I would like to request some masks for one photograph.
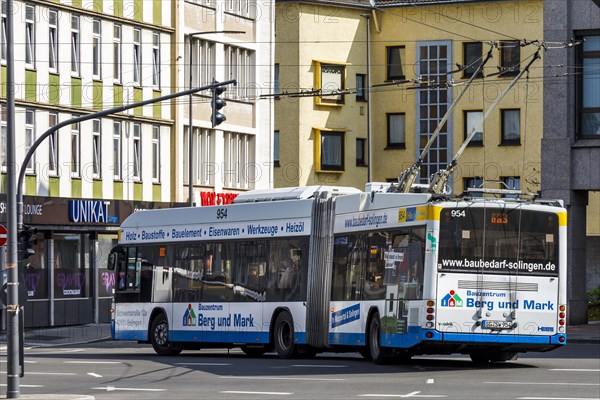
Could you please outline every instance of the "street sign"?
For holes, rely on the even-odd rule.
[[[8,236],[8,233],[6,228],[4,225],[0,225],[0,247],[4,246],[6,244]]]

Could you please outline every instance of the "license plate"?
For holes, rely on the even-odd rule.
[[[482,328],[493,329],[512,329],[513,327],[513,322],[509,321],[489,320],[483,320],[482,323]]]

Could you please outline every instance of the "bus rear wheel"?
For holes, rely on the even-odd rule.
[[[158,355],[165,356],[172,356],[177,355],[182,352],[182,348],[169,342],[169,333],[168,320],[164,314],[159,314],[154,319],[151,327],[150,340],[154,350]]]
[[[285,359],[291,358],[294,354],[295,347],[294,342],[294,337],[293,320],[291,316],[288,312],[281,312],[276,319],[274,329],[274,346],[277,353],[280,358]]]

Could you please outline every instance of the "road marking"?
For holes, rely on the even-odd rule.
[[[77,375],[76,373],[50,372],[27,372],[28,375],[46,375],[65,376],[72,376]]]
[[[122,362],[116,361],[64,361],[65,364],[122,364]]]
[[[578,383],[544,382],[485,382],[483,383],[489,384],[516,385],[555,385],[576,386],[600,386],[600,383]]]
[[[19,384],[19,387],[36,388],[41,388],[46,387],[43,385],[36,385],[28,384],[30,385]],[[8,385],[6,384],[0,384],[0,387],[5,387]]]
[[[157,392],[166,391],[166,389],[161,389],[141,388],[124,388],[118,387],[108,386],[106,387],[95,387],[91,389],[96,390],[117,391],[146,391]]]
[[[345,378],[310,378],[288,377],[282,377],[258,376],[254,377],[232,376],[219,376],[219,378],[226,379],[249,379],[256,380],[260,379],[265,380],[288,380],[309,381],[345,381]]]
[[[600,369],[550,369],[550,371],[557,371],[574,372],[600,372]]]
[[[401,395],[403,394],[362,394],[357,396],[362,397],[383,397],[390,398],[388,397],[405,398],[443,398],[448,396],[446,395],[428,395],[418,394],[422,392],[418,391],[415,391],[407,394]]]
[[[230,366],[234,364],[230,363],[193,363],[189,362],[191,363],[174,363],[174,365],[187,366]]]
[[[89,375],[93,377],[100,378],[104,376],[91,372],[86,374]]]
[[[294,364],[296,365],[291,365],[292,367],[309,368],[344,368],[349,367],[346,365],[323,365],[315,364],[311,365],[299,364]]]
[[[434,383],[434,379],[427,379],[426,383],[428,384],[432,384]]]
[[[229,394],[242,394],[263,395],[291,395],[294,393],[286,392],[267,392],[247,391],[221,391],[218,393]]]

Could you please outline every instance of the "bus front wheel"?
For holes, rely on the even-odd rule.
[[[181,347],[175,345],[169,342],[169,333],[168,320],[164,314],[160,314],[154,318],[152,325],[150,338],[153,348],[158,355],[165,356],[171,356],[178,355],[182,351]]]
[[[275,349],[279,357],[283,359],[290,359],[294,354],[294,336],[293,321],[291,315],[287,312],[281,312],[278,316],[275,322],[274,333],[274,343]]]
[[[370,321],[368,333],[368,346],[371,360],[376,364],[385,364],[388,358],[385,349],[381,347],[380,336],[380,329],[381,325],[378,311],[373,315]]]

